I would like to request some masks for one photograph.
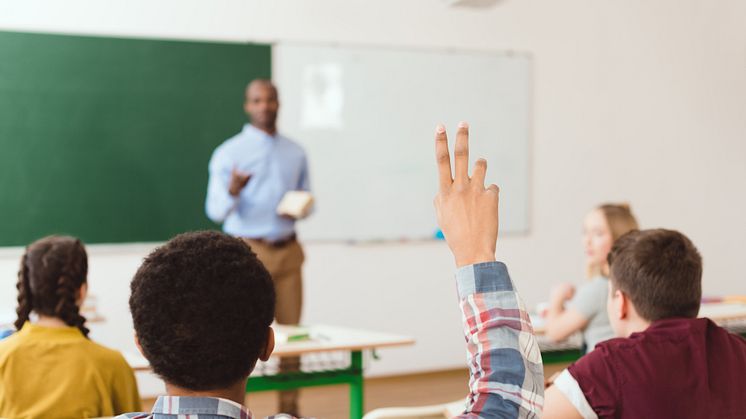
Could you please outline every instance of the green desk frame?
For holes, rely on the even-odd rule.
[[[291,372],[272,375],[249,377],[246,388],[246,392],[278,391],[296,389],[306,387],[346,384],[350,386],[349,392],[350,402],[349,419],[362,419],[364,412],[363,361],[362,350],[351,351],[350,367],[311,372]],[[542,352],[542,360],[544,365],[572,362],[580,358],[583,354],[581,350],[577,348]],[[746,338],[746,332],[742,332],[741,336]]]
[[[351,362],[349,367],[315,372],[290,372],[273,375],[250,377],[246,387],[246,392],[277,391],[296,389],[304,387],[309,387],[344,384],[350,384],[350,419],[362,419],[364,411],[363,376],[363,362],[362,351],[351,351]]]

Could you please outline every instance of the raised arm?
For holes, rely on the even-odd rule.
[[[498,212],[499,190],[496,185],[484,186],[487,163],[482,158],[476,162],[472,178],[468,174],[468,125],[460,123],[454,151],[454,172],[452,176],[447,136],[443,125],[436,128],[436,157],[439,175],[439,191],[434,201],[439,225],[454,256],[458,269],[456,277],[467,345],[470,371],[470,394],[463,417],[518,418],[540,417],[543,403],[543,371],[539,349],[534,337],[529,318],[504,264],[494,261],[498,231]]]

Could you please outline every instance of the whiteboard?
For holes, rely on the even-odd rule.
[[[482,156],[488,160],[488,181],[501,187],[500,228],[502,233],[522,233],[529,229],[530,57],[524,54],[394,49],[281,43],[273,47],[273,78],[279,88],[281,107],[279,125],[281,132],[301,144],[308,154],[312,191],[316,199],[315,212],[298,224],[299,234],[306,240],[374,241],[383,240],[412,240],[434,238],[438,230],[432,203],[437,187],[433,132],[437,123],[445,123],[452,141],[457,123],[463,119],[471,124],[471,161]]]

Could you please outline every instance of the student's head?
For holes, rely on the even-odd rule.
[[[624,204],[603,204],[589,213],[584,220],[583,244],[587,260],[588,272],[589,277],[600,275],[608,275],[607,257],[615,240],[630,231],[638,229],[638,224],[628,205]]]
[[[87,291],[87,274],[88,264],[86,251],[81,241],[73,237],[61,236],[48,236],[32,243],[28,246],[22,258],[18,275],[18,302],[16,328],[20,329],[33,312],[41,316],[55,317],[64,321],[67,325],[79,328],[84,335],[88,336],[88,329],[84,326],[85,318],[78,312]]]
[[[195,391],[225,389],[247,378],[258,359],[267,360],[275,343],[270,325],[273,320],[275,303],[274,285],[268,272],[256,256],[242,240],[217,232],[193,232],[178,235],[149,255],[137,271],[131,284],[130,309],[139,346],[155,372],[169,384]]]
[[[702,261],[699,252],[688,238],[677,231],[656,229],[650,230],[636,231],[626,234],[615,243],[609,255],[610,275],[611,284],[607,306],[611,323],[618,336],[627,336],[630,332],[630,323],[637,322],[649,323],[658,320],[670,318],[695,318],[699,311],[701,295]]]
[[[279,108],[279,102],[277,89],[270,80],[262,79],[256,79],[248,84],[245,91],[245,98],[244,109],[253,124],[260,128],[269,128],[274,129]]]

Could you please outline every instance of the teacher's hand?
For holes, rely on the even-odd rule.
[[[230,195],[234,196],[238,196],[243,188],[244,188],[250,179],[253,174],[241,172],[234,167],[231,172],[231,177],[230,181],[229,190]]]
[[[434,201],[439,225],[454,256],[458,267],[477,263],[494,261],[498,234],[498,217],[499,188],[495,185],[484,186],[487,164],[486,160],[482,159],[477,160],[472,177],[468,175],[469,150],[468,145],[469,132],[467,123],[461,122],[458,128],[454,153],[455,176],[452,177],[450,156],[445,128],[441,124],[436,128],[435,143],[437,164],[439,175],[439,190]]]

